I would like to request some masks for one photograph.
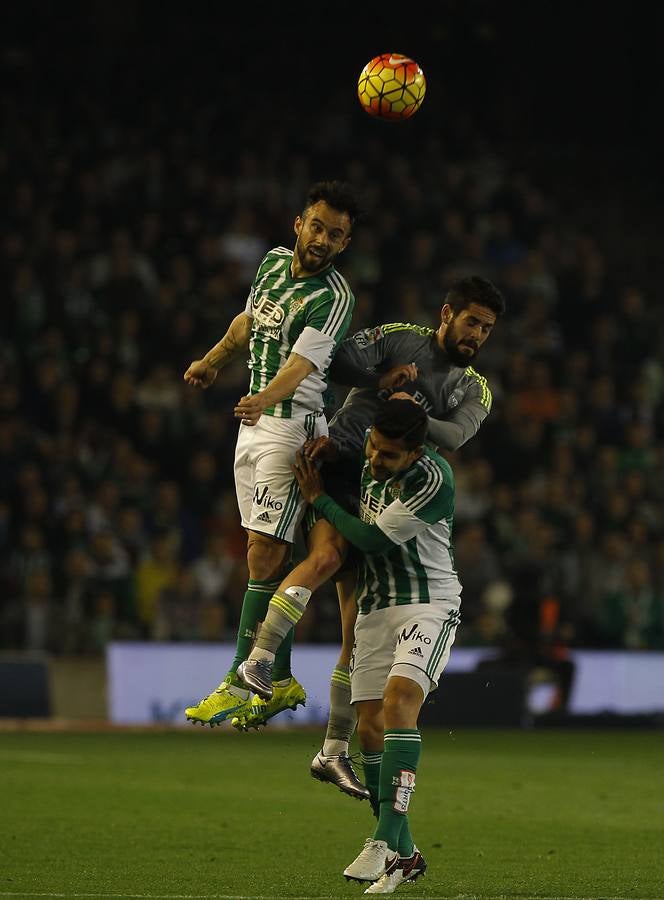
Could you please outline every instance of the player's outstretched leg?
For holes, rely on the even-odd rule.
[[[320,538],[315,541],[313,528],[307,556],[285,577],[269,601],[266,615],[248,658],[239,665],[237,673],[243,684],[267,703],[272,699],[272,681],[276,655],[280,647],[302,617],[313,591],[334,575],[340,567],[343,559],[341,546],[342,538],[334,532],[321,531],[320,526],[318,530]]]
[[[250,704],[249,691],[236,675],[237,665],[248,657],[260,623],[265,616],[269,601],[278,583],[273,580],[265,581],[250,579],[245,594],[237,634],[235,655],[228,672],[221,684],[198,704],[184,709],[187,719],[212,726],[220,724],[228,719],[246,712]]]
[[[338,575],[336,583],[340,606],[342,629],[342,648],[338,662],[332,674],[330,688],[330,709],[326,734],[322,749],[316,754],[310,766],[312,776],[321,781],[328,781],[350,796],[359,799],[370,799],[370,792],[357,776],[348,755],[350,741],[356,725],[357,717],[351,702],[349,664],[352,651],[354,626],[356,617],[355,588],[356,575],[354,567],[345,567]]]

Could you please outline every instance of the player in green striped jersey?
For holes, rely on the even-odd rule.
[[[422,745],[417,721],[422,704],[437,684],[447,663],[459,620],[461,586],[455,570],[451,540],[455,494],[453,473],[447,461],[425,445],[428,423],[424,408],[410,399],[391,399],[380,406],[365,440],[359,518],[349,514],[327,494],[317,464],[299,453],[294,470],[303,496],[361,553],[355,643],[351,665],[352,702],[357,708],[359,738],[366,784],[378,825],[359,855],[344,871],[347,878],[373,882],[366,893],[391,893],[398,884],[422,875],[427,866],[410,833],[408,812]]]
[[[347,248],[359,209],[357,199],[350,186],[340,182],[319,182],[310,189],[303,212],[294,219],[295,249],[277,247],[268,252],[258,268],[244,310],[232,322],[225,336],[202,359],[192,362],[183,377],[188,384],[205,389],[214,383],[219,371],[239,354],[249,352],[250,390],[235,406],[235,415],[241,422],[236,444],[234,473],[237,498],[243,526],[247,531],[249,580],[239,623],[235,657],[226,676],[214,692],[184,712],[189,719],[214,726],[249,707],[249,692],[235,674],[240,663],[247,658],[271,597],[288,568],[295,534],[306,509],[291,468],[296,453],[307,440],[328,434],[323,401],[331,359],[349,327],[355,299],[347,282],[334,266],[335,258]],[[290,634],[275,665],[276,691],[283,709],[304,702],[305,692],[290,672]]]

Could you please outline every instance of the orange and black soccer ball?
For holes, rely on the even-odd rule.
[[[394,121],[404,120],[413,116],[421,106],[426,92],[426,81],[423,71],[413,59],[398,53],[383,53],[373,58],[363,69],[358,80],[358,96],[360,104],[368,114],[377,118]]]

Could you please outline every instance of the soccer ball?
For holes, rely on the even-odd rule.
[[[370,115],[382,119],[395,121],[407,119],[414,115],[421,105],[426,92],[426,81],[423,71],[417,63],[409,57],[396,53],[384,53],[373,58],[363,69],[358,80],[358,98],[363,109]]]

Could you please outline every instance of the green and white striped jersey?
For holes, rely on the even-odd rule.
[[[360,563],[357,600],[360,615],[389,606],[426,603],[444,600],[460,601],[461,587],[454,565],[451,537],[455,494],[454,477],[450,465],[434,451],[425,446],[424,453],[409,469],[382,482],[372,477],[368,460],[364,464],[361,481],[360,518],[365,522],[374,523],[397,546],[383,554],[365,554]]]
[[[279,247],[269,251],[259,266],[244,311],[253,318],[248,366],[250,370],[250,394],[254,394],[265,388],[283,366],[292,352],[307,358],[316,366],[315,370],[301,382],[292,396],[265,410],[264,414],[282,418],[301,417],[313,412],[323,412],[323,395],[327,387],[328,371],[333,354],[348,331],[355,301],[352,291],[343,276],[332,266],[315,275],[294,280],[291,273],[293,250]]]

